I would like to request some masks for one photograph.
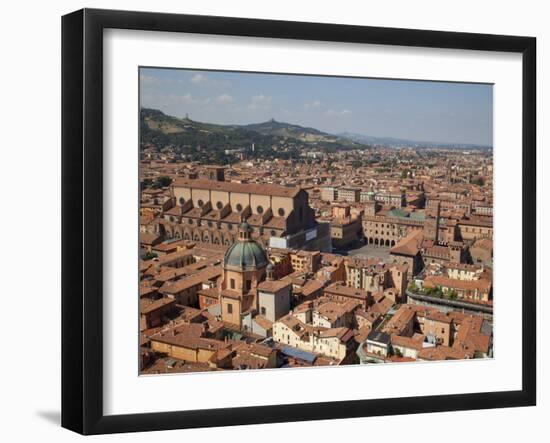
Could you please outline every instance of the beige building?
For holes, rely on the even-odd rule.
[[[422,230],[424,226],[424,221],[423,217],[418,217],[412,214],[407,214],[400,210],[391,210],[385,215],[371,215],[365,214],[362,220],[363,234],[367,243],[378,246],[392,247],[414,230]]]
[[[452,339],[454,331],[452,318],[444,314],[437,312],[433,312],[425,317],[423,325],[423,335],[435,337],[437,344],[448,346],[452,345]]]
[[[178,178],[170,185],[174,207],[164,212],[162,219],[157,222],[156,229],[160,235],[170,238],[180,238],[197,242],[230,245],[236,240],[238,226],[244,219],[251,226],[252,237],[264,245],[274,243],[273,246],[319,250],[330,250],[329,225],[316,223],[313,210],[309,205],[307,192],[299,187],[288,187],[271,184],[248,184],[206,179],[192,179]]]
[[[342,303],[345,303],[349,301],[354,301],[359,302],[362,307],[366,310],[373,302],[372,292],[348,286],[346,286],[340,282],[337,282],[330,285],[324,289],[324,296],[330,300]]]
[[[470,219],[460,220],[458,223],[458,230],[460,238],[464,240],[488,239],[492,240],[493,236],[493,228],[492,217],[471,217]]]
[[[184,306],[195,307],[199,307],[199,299],[198,292],[206,286],[210,284],[215,286],[222,274],[219,266],[214,267],[210,267],[193,275],[173,281],[167,281],[163,283],[159,290],[159,293],[168,298],[175,299],[177,303]]]
[[[338,200],[341,200],[353,203],[359,202],[360,196],[360,190],[359,188],[349,187],[342,187],[338,189]]]
[[[332,186],[322,186],[320,189],[321,200],[331,202],[336,201],[338,198],[338,190],[336,187]]]
[[[476,280],[480,278],[484,271],[484,268],[481,266],[457,263],[450,263],[445,267],[445,271],[448,277],[452,279],[465,280],[471,281],[472,280]]]
[[[332,246],[335,248],[344,248],[353,244],[363,237],[361,219],[356,217],[347,217],[345,218],[337,218],[331,221],[330,226],[330,231]]]
[[[149,337],[152,350],[170,357],[193,363],[208,363],[217,352],[223,350],[230,351],[230,344],[211,337],[205,337],[204,329],[202,324],[183,324],[172,328],[166,328]]]
[[[365,259],[354,257],[347,257],[344,261],[346,276],[346,282],[347,286],[372,292],[379,292],[390,288],[394,288],[396,293],[399,298],[404,297],[408,278],[408,266],[405,264],[397,264],[389,265],[381,262],[377,259]]]
[[[354,340],[353,330],[346,327],[333,328],[329,329],[321,327],[316,327],[305,324],[291,314],[289,314],[273,324],[273,339],[280,343],[310,352],[322,354],[340,361],[344,361],[353,355]]]
[[[272,322],[287,314],[290,311],[292,295],[292,285],[290,279],[274,280],[273,276],[274,272],[274,266],[268,263],[267,270],[267,279],[259,284],[257,288],[258,298],[258,311],[260,316]]]
[[[140,299],[140,329],[141,331],[161,325],[163,321],[164,316],[171,313],[174,310],[175,300],[168,298],[162,298],[155,300],[143,297],[145,298]]]
[[[320,268],[321,260],[321,255],[319,251],[309,251],[293,250],[289,253],[292,272],[308,272],[315,273]]]
[[[456,294],[457,298],[469,301],[486,303],[490,301],[492,297],[492,281],[488,279],[482,278],[474,280],[463,280],[450,278],[442,275],[434,275],[430,276],[427,276],[424,281],[424,287],[429,288],[433,288],[440,287],[445,294],[452,291]]]
[[[354,311],[360,306],[360,303],[353,301],[343,303],[329,302],[321,304],[312,310],[312,316],[311,321],[314,326],[318,326],[328,328],[353,327],[354,317]]]
[[[404,192],[377,192],[375,195],[375,200],[380,203],[391,207],[396,207],[398,208],[406,205],[406,196]]]

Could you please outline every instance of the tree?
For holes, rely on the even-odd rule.
[[[156,253],[152,252],[147,252],[143,257],[144,260],[150,260],[154,258],[156,258],[159,256]]]
[[[479,176],[472,179],[471,183],[479,186],[483,186],[484,184],[484,178]]]
[[[169,186],[171,184],[172,180],[170,177],[164,176],[159,176],[155,181],[152,187],[155,188],[160,188]]]
[[[141,188],[142,190],[147,188],[150,187],[153,183],[153,181],[149,178],[145,178],[141,183]]]
[[[453,289],[450,289],[447,294],[448,298],[452,300],[456,300],[458,296],[457,292]]]
[[[443,297],[443,291],[441,287],[439,286],[435,287],[429,287],[424,290],[425,295],[441,298]]]
[[[412,281],[411,282],[408,287],[408,290],[411,292],[415,293],[419,291],[419,289],[417,285],[416,286],[416,282]]]

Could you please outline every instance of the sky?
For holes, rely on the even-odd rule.
[[[169,115],[180,117],[188,116],[195,121],[222,124],[246,124],[263,122],[271,119],[314,128],[334,134],[347,132],[379,137],[390,137],[421,141],[492,145],[493,119],[493,85],[423,81],[251,73],[156,68],[140,68],[140,106],[160,110]]]

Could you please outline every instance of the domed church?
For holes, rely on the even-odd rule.
[[[260,244],[251,238],[251,226],[246,222],[244,222],[239,226],[238,239],[227,251],[224,258],[224,266],[237,268],[240,270],[254,270],[266,267],[268,263],[268,261],[266,253]]]
[[[266,279],[266,269],[269,263],[266,252],[260,244],[251,238],[251,226],[245,221],[239,226],[237,240],[227,251],[224,257],[223,270],[223,278],[220,296],[222,320],[241,329],[242,325],[242,317],[257,308],[256,290],[259,283]]]

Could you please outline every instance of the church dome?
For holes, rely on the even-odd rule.
[[[227,251],[224,258],[224,265],[233,266],[241,268],[260,268],[266,266],[268,263],[267,255],[261,246],[256,242],[252,240],[246,241],[237,241]]]
[[[239,228],[239,238],[227,251],[224,257],[224,265],[228,266],[232,266],[240,268],[260,268],[266,266],[268,263],[268,259],[266,253],[260,244],[250,238],[250,226],[245,221]]]

